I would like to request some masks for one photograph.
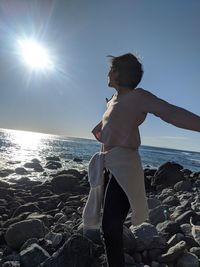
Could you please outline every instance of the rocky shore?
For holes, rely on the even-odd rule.
[[[44,182],[29,179],[26,175],[30,169],[44,174],[45,168],[60,169],[61,165],[58,157],[47,158],[46,166],[42,166],[38,159],[34,159],[20,168],[0,170],[0,267],[95,267],[106,266],[106,262],[103,239],[101,230],[88,232],[87,236],[83,235],[81,215],[86,202],[90,187],[87,178],[87,171],[80,172],[74,169],[64,170],[58,170]],[[193,172],[174,162],[166,162],[157,169],[144,168],[146,190],[150,212],[148,221],[137,227],[131,226],[131,213],[129,213],[125,222],[123,236],[126,267],[199,267],[200,257],[200,172]],[[5,177],[14,172],[19,175],[20,179],[6,181]]]

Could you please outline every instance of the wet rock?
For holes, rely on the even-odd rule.
[[[45,168],[50,169],[55,169],[63,167],[61,166],[63,165],[59,162],[55,161],[48,161],[45,166]]]
[[[2,199],[7,199],[7,195],[12,196],[14,195],[15,190],[9,188],[1,187],[0,188],[0,195]]]
[[[45,158],[47,159],[45,160],[52,161],[60,161],[60,158],[57,156],[49,156]]]
[[[165,205],[174,206],[176,206],[180,204],[179,201],[175,195],[173,196],[168,196],[168,197],[164,199],[162,203]]]
[[[4,181],[0,180],[0,187],[5,188],[9,188],[10,187],[9,183],[8,183]]]
[[[15,173],[20,175],[24,175],[29,173],[28,172],[25,168],[21,167],[17,167],[15,170]]]
[[[180,267],[199,267],[199,261],[197,256],[189,252],[184,252],[177,261],[177,265],[175,266]]]
[[[37,162],[28,162],[24,164],[24,167],[27,168],[34,168],[32,169],[37,168],[42,168],[41,164]]]
[[[83,160],[79,158],[75,157],[77,158],[73,158],[73,161],[78,162],[82,162]]]
[[[35,238],[39,238],[44,237],[45,233],[45,230],[43,225],[41,221],[39,220],[26,220],[10,225],[6,232],[5,237],[5,239],[8,245],[9,246],[14,249],[19,249],[27,239],[35,237]]]
[[[36,267],[41,263],[50,257],[49,253],[46,251],[41,247],[37,244],[33,244],[28,247],[20,252],[20,261],[23,267]]]
[[[13,171],[15,170],[7,169],[2,169],[4,170],[0,170],[0,177],[6,177],[15,172]]]

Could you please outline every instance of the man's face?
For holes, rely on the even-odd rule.
[[[116,69],[116,68],[111,65],[110,69],[108,73],[108,86],[111,87],[115,87],[117,84],[117,80],[119,73]]]

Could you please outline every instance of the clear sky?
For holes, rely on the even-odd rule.
[[[128,52],[135,53],[140,56],[144,69],[144,76],[140,86],[172,104],[182,107],[200,116],[200,33],[199,29],[200,21],[200,0],[125,0],[121,1],[109,0],[96,1],[92,0],[40,0],[36,1],[18,0],[0,0],[0,7],[0,87],[0,128],[15,129],[94,139],[91,130],[100,120],[106,109],[106,97],[110,98],[116,89],[107,87],[107,74],[109,67],[108,54],[117,56]],[[200,133],[179,128],[165,122],[149,113],[146,120],[140,127],[142,145],[148,145],[198,151],[200,152]],[[47,47],[54,61],[55,67],[54,71],[32,71],[22,63],[17,48],[17,40],[25,36],[35,38]]]

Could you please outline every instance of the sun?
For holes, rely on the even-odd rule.
[[[20,51],[20,55],[24,63],[26,63],[31,69],[40,70],[52,69],[53,68],[53,64],[49,54],[48,53],[47,49],[44,47],[38,42],[34,40],[30,39],[25,39],[23,40],[18,40],[18,44]]]

